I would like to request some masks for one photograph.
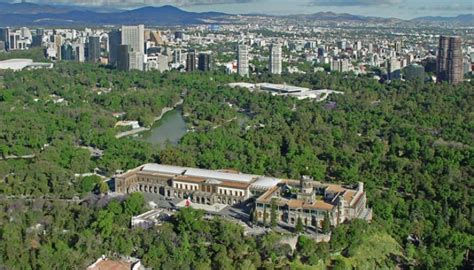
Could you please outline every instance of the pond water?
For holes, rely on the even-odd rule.
[[[163,116],[161,120],[157,121],[152,127],[150,131],[144,132],[139,138],[140,140],[148,142],[152,144],[163,148],[166,144],[168,142],[174,145],[178,144],[179,140],[187,133],[187,128],[182,112],[182,108],[177,108],[173,110],[168,112]]]

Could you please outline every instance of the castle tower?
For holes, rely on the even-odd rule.
[[[300,189],[301,193],[308,194],[314,193],[313,192],[313,186],[312,184],[313,180],[311,177],[307,176],[302,176],[302,177],[300,181]]]

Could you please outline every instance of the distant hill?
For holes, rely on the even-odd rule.
[[[45,5],[41,5],[32,3],[12,3],[14,4],[4,3],[0,2],[0,14],[27,14],[50,13],[64,13],[72,10],[70,8],[62,7],[58,7]]]
[[[213,20],[225,17],[227,14],[215,12],[205,12],[201,13],[193,12],[188,12],[172,6],[152,7],[145,7],[137,9],[117,12],[101,13],[89,10],[73,10],[69,8],[58,8],[27,3],[25,4],[1,4],[0,7],[2,11],[0,18],[0,25],[16,26],[21,25],[91,25],[114,24],[120,25],[123,24],[134,24],[141,23],[151,25],[174,25],[195,24],[202,23],[207,20]]]
[[[455,17],[449,17],[433,16],[429,16],[416,18],[411,20],[413,22],[417,22],[433,24],[448,23],[462,25],[469,26],[473,26],[474,24],[474,14],[463,14]]]
[[[64,6],[53,6],[28,3],[21,3],[9,4],[0,2],[0,26],[44,26],[101,25],[107,24],[111,25],[134,24],[142,23],[149,25],[178,25],[197,24],[205,22],[229,22],[233,15],[216,12],[188,12],[169,5],[158,7],[144,7],[136,9],[123,11],[119,10],[108,9],[97,12],[97,8],[91,9],[86,7]],[[460,15],[456,17],[422,17],[411,20],[404,20],[393,18],[386,18],[362,16],[344,13],[323,12],[307,15],[296,15],[282,16],[286,18],[312,20],[333,23],[365,23],[396,24],[400,23],[409,24],[423,24],[430,25],[439,24],[474,25],[474,15],[470,14]],[[245,16],[257,16],[255,15],[242,15]],[[259,15],[271,17],[270,15]]]
[[[401,22],[404,20],[393,18],[370,17],[366,16],[356,15],[345,13],[323,12],[318,12],[318,13],[307,15],[301,15],[307,19],[336,22],[369,22],[388,23]]]

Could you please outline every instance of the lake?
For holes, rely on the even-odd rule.
[[[166,144],[168,142],[174,145],[178,144],[179,140],[187,133],[187,128],[182,112],[182,108],[177,108],[173,110],[168,112],[163,116],[161,120],[157,121],[152,127],[150,131],[144,132],[139,138],[140,140],[145,141],[157,146],[164,147]]]

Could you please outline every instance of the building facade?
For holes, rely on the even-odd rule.
[[[437,58],[437,65],[436,69],[437,73],[437,81],[441,82],[445,81],[451,84],[457,84],[463,81],[463,62],[462,45],[462,41],[461,37],[453,36],[455,37],[440,36],[439,40],[439,44]]]
[[[333,59],[330,64],[330,67],[331,71],[341,72],[341,73],[350,71],[349,70],[349,63],[350,63],[348,59],[337,59],[335,60]]]
[[[109,46],[109,62],[110,64],[115,66],[117,65],[119,48],[121,44],[121,31],[118,29],[113,29],[112,31],[108,33],[109,39],[108,38]]]
[[[145,54],[145,50],[144,46],[145,42],[144,37],[145,37],[144,30],[144,25],[139,25],[135,26],[122,26],[121,31],[121,44],[124,45],[130,45],[130,50],[135,52],[139,52],[143,54]]]
[[[128,70],[137,70],[144,71],[145,46],[145,36],[144,25],[139,25],[135,26],[122,26],[121,31],[121,45],[129,45],[128,56]]]
[[[188,72],[192,72],[196,70],[196,54],[195,50],[189,50],[186,56],[186,71]]]
[[[211,70],[212,68],[212,58],[210,53],[200,53],[198,57],[198,70],[205,72],[207,72]]]
[[[206,204],[210,205],[215,204],[226,204],[231,205],[241,203],[245,201],[251,197],[250,187],[257,177],[256,175],[241,174],[233,171],[216,171],[192,168],[155,164],[146,164],[119,176],[115,180],[116,185],[115,190],[121,193],[142,192],[159,194],[168,198],[177,199],[188,199],[194,203]]]
[[[249,61],[248,50],[248,46],[244,44],[242,44],[238,46],[238,64],[237,62],[238,68],[238,74],[241,76],[249,77]]]
[[[64,43],[61,48],[61,56],[62,60],[65,60],[70,61],[75,59],[74,52],[72,45],[69,43]]]
[[[9,40],[10,34],[10,29],[8,28],[0,28],[0,41],[3,41],[4,45],[6,50],[9,50],[9,44],[10,38]]]
[[[88,56],[87,58],[88,62],[97,63],[100,59],[100,51],[101,53],[100,46],[100,37],[96,36],[90,36],[88,39],[87,47],[88,49]]]
[[[121,71],[128,71],[130,66],[129,63],[129,55],[130,46],[128,45],[120,45],[118,51],[117,65],[117,69]]]
[[[367,220],[371,220],[372,216],[371,209],[367,208],[366,203],[366,195],[363,187],[363,183],[359,182],[356,188],[318,182],[308,177],[303,177],[300,181],[288,180],[271,188],[256,199],[255,216],[255,220],[260,223],[270,224],[273,207],[275,213],[275,217],[278,224],[290,227],[295,227],[299,218],[305,227],[316,229],[322,227],[324,219],[328,218],[332,226],[336,226],[346,221],[358,218]]]
[[[217,204],[236,205],[255,200],[255,220],[260,223],[269,222],[272,204],[276,204],[278,221],[281,225],[295,226],[299,216],[307,227],[320,227],[325,215],[329,217],[333,226],[345,221],[357,218],[371,220],[371,210],[366,205],[366,195],[361,182],[355,188],[332,184],[327,184],[316,181],[308,177],[304,177],[300,180],[293,180],[241,173],[233,170],[211,170],[156,164],[146,164],[115,177],[115,191],[121,193],[139,192],[157,194],[172,199],[186,199],[193,203],[212,205]]]
[[[390,80],[397,80],[401,79],[401,64],[399,60],[395,58],[394,58],[387,60],[387,64],[386,62],[387,68],[387,79]]]
[[[169,59],[167,55],[163,55],[160,54],[156,55],[149,55],[146,63],[147,69],[145,70],[156,70],[162,72],[168,71],[169,69]]]
[[[140,52],[130,51],[128,52],[129,70],[136,70],[143,71],[144,69],[144,55]]]
[[[77,62],[81,62],[81,63],[85,61],[85,48],[83,43],[79,43],[75,48],[75,58]]]
[[[269,65],[269,69],[270,73],[274,74],[278,74],[278,75],[282,73],[282,49],[281,45],[277,44],[273,44],[271,47],[270,52]]]

